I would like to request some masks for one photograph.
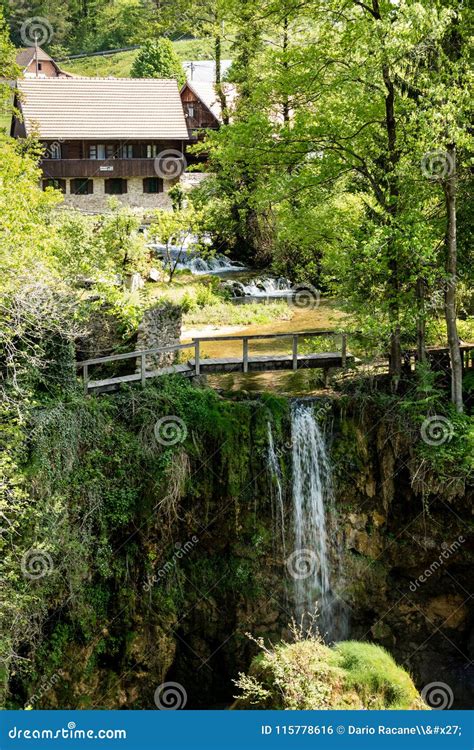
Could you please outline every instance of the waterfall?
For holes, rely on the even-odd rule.
[[[292,487],[294,550],[287,560],[288,571],[293,580],[296,620],[303,623],[303,627],[309,628],[308,616],[313,615],[317,607],[318,617],[316,625],[325,639],[333,640],[339,637],[342,630],[341,605],[337,604],[333,593],[329,549],[328,518],[333,506],[333,497],[331,468],[324,437],[313,410],[313,404],[301,401],[292,403],[292,462],[293,474]]]
[[[275,447],[272,426],[270,422],[268,424],[268,462],[271,481],[271,490],[272,512],[273,524],[276,534],[281,540],[282,550],[284,559],[286,560],[285,520],[284,513],[283,478],[278,456]]]
[[[176,264],[176,270],[184,270],[189,272],[194,275],[217,274],[240,271],[245,270],[245,266],[240,262],[231,260],[226,256],[222,254],[210,255],[204,258],[200,256],[198,251],[194,249],[191,240],[180,246],[173,246],[167,249],[164,245],[156,243],[149,245],[157,257],[161,259],[165,268],[171,260],[172,265]]]

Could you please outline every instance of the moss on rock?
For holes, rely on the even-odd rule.
[[[241,690],[241,694],[233,706],[238,709],[319,710],[324,709],[419,709],[426,708],[408,673],[396,663],[388,652],[380,646],[363,642],[345,641],[328,648],[318,637],[299,638],[295,643],[281,643],[271,650],[265,648],[260,641],[263,651],[253,660],[248,675],[241,675],[236,683]]]

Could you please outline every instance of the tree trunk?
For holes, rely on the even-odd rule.
[[[286,73],[288,73],[289,66],[287,57],[289,38],[289,27],[288,16],[285,15],[283,22],[283,53],[284,57],[283,62],[283,67]],[[289,98],[285,94],[283,102],[283,120],[286,126],[290,121],[290,113]]]
[[[459,413],[463,411],[462,383],[462,361],[459,338],[457,328],[456,299],[457,247],[456,210],[456,150],[455,145],[451,143],[448,147],[447,153],[449,169],[449,173],[444,183],[444,187],[447,215],[446,240],[446,262],[447,284],[445,294],[445,314],[451,365],[451,399]]]
[[[397,131],[395,113],[395,90],[388,66],[383,64],[383,76],[387,94],[385,98],[385,125],[387,136],[387,142],[386,179],[389,197],[388,204],[389,225],[394,226],[398,212],[399,187],[396,169],[399,159],[399,153],[397,147]],[[391,335],[390,340],[390,361],[389,368],[394,388],[397,390],[402,368],[402,356],[400,338],[399,311],[399,295],[400,289],[397,250],[393,237],[388,239],[388,263],[390,274],[389,302]]]
[[[418,278],[416,285],[416,293],[418,305],[417,316],[417,362],[421,364],[426,364],[426,338],[425,309],[424,301],[425,299],[425,284],[423,278]]]
[[[217,33],[214,40],[215,73],[215,88],[220,104],[222,116],[222,120],[225,125],[229,125],[229,117],[227,109],[227,102],[221,79],[221,37],[220,33]]]

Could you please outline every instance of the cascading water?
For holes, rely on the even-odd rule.
[[[276,299],[280,298],[287,299],[291,299],[294,292],[291,282],[287,279],[283,278],[261,277],[263,278],[257,278],[245,283],[237,280],[226,282],[226,286],[231,292],[234,297],[239,298],[266,299]]]
[[[153,250],[157,257],[161,259],[165,268],[172,263],[176,270],[184,270],[189,272],[194,275],[219,274],[245,270],[245,266],[237,261],[233,261],[224,255],[220,254],[203,258],[199,254],[190,240],[181,246],[173,246],[169,248],[160,244],[150,244],[149,247]]]
[[[287,568],[294,582],[295,617],[307,630],[311,628],[311,618],[317,610],[317,626],[322,636],[329,640],[339,639],[344,629],[341,605],[336,599],[333,591],[329,549],[328,517],[332,510],[333,498],[331,468],[324,437],[314,413],[313,404],[299,401],[292,404],[292,489],[293,513],[294,550],[287,560]]]
[[[277,535],[281,540],[282,550],[284,559],[286,560],[285,518],[284,513],[283,479],[281,468],[275,447],[272,426],[270,422],[268,424],[268,459],[270,475],[272,483],[271,488],[272,511],[273,525]]]

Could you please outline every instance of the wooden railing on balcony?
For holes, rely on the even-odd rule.
[[[151,158],[132,158],[128,159],[110,159],[106,160],[90,159],[45,159],[40,163],[45,178],[104,178],[117,177],[121,178],[132,177],[154,177],[158,175],[155,169],[155,160]]]

